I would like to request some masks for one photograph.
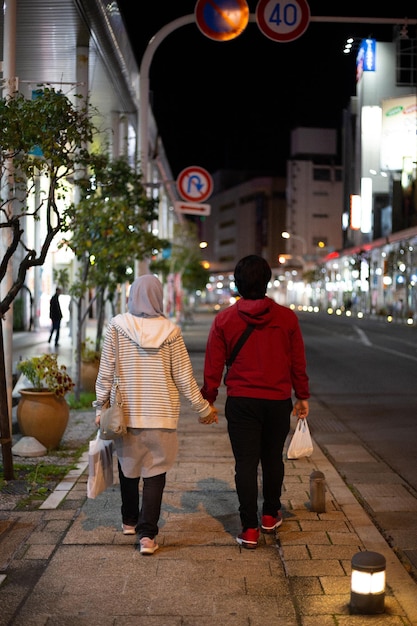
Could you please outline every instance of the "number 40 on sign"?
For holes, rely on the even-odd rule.
[[[295,40],[303,34],[309,25],[310,19],[310,9],[306,0],[293,0],[290,2],[276,2],[276,0],[260,0],[256,9],[256,20],[259,28],[267,37],[275,41],[282,42],[289,42]]]

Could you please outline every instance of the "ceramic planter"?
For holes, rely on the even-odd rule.
[[[81,387],[83,391],[90,392],[94,393],[96,380],[98,374],[99,366],[99,361],[98,360],[94,361],[81,361]]]
[[[53,392],[47,391],[35,391],[28,389],[19,390],[21,395],[17,408],[17,419],[21,435],[34,437],[48,449],[53,449],[58,447],[68,424],[69,416],[69,406],[64,397],[58,396]]]

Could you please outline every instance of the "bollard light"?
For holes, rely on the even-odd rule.
[[[378,614],[384,612],[385,582],[386,558],[379,553],[368,551],[356,553],[352,558],[351,565],[352,566],[351,583],[350,614]]]

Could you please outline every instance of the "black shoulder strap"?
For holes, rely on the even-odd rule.
[[[230,367],[237,355],[239,351],[255,327],[254,325],[249,324],[236,343],[233,349],[229,358],[226,362],[226,367]]]

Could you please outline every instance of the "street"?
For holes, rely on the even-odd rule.
[[[379,528],[390,545],[405,554],[417,569],[417,457],[416,453],[417,429],[417,328],[404,325],[379,320],[300,312],[299,317],[304,335],[312,397],[325,409],[317,420],[312,412],[309,419],[312,435]]]
[[[404,479],[410,487],[417,491],[417,458],[415,446],[417,439],[417,388],[416,384],[417,370],[417,328],[373,320],[331,316],[326,314],[299,314],[305,339],[312,396],[318,398],[331,412],[340,425],[360,438],[373,454],[379,457]],[[316,436],[320,435],[320,425],[314,425],[314,416],[310,417]]]

